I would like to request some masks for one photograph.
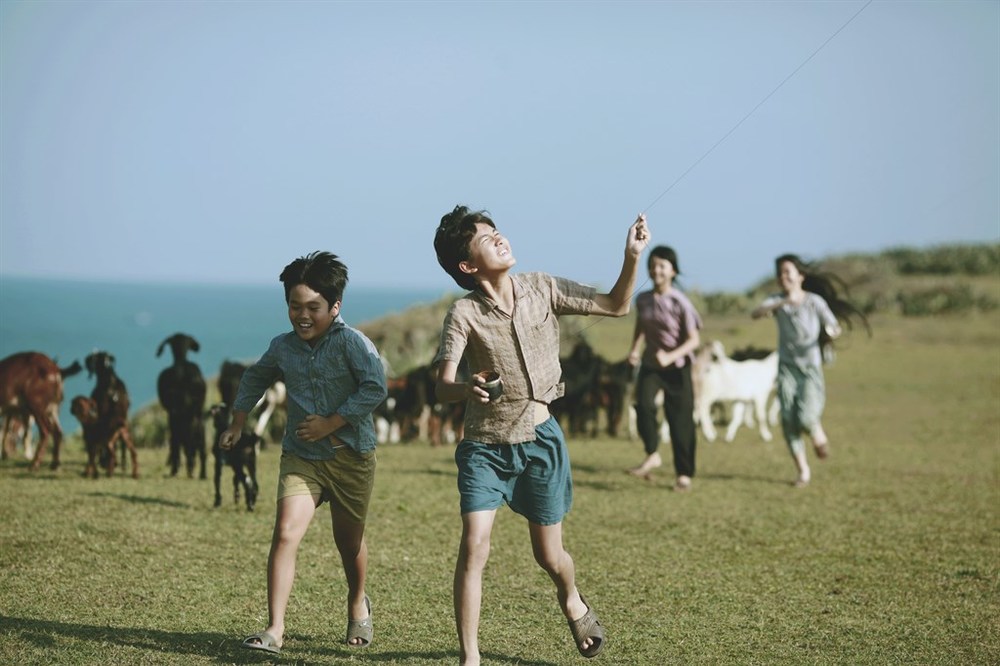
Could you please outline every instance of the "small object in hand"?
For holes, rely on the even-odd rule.
[[[503,392],[503,384],[499,373],[486,370],[473,375],[481,380],[480,387],[488,392],[490,401],[496,400]]]

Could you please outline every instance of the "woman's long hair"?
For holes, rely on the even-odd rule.
[[[780,275],[781,263],[792,263],[803,276],[803,289],[816,294],[824,299],[839,322],[849,330],[853,330],[853,319],[857,319],[862,324],[869,336],[873,334],[866,315],[846,299],[848,290],[844,281],[833,273],[820,271],[794,254],[784,254],[775,259],[775,272]],[[819,341],[824,359],[833,357],[833,340],[826,332],[825,327],[821,327]]]

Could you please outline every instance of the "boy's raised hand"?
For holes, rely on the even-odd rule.
[[[646,221],[645,214],[640,213],[635,221],[629,229],[626,247],[626,251],[630,254],[636,257],[640,256],[650,242],[651,236]]]

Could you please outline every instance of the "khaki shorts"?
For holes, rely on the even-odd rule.
[[[337,449],[335,457],[327,460],[307,460],[293,454],[282,452],[280,460],[277,499],[293,496],[312,495],[317,507],[325,501],[330,501],[333,510],[341,510],[354,521],[360,523],[365,523],[373,486],[376,463],[375,450],[360,455],[348,447]]]

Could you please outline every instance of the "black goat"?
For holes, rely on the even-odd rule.
[[[233,490],[234,502],[238,503],[240,498],[240,490],[242,486],[248,511],[253,511],[257,497],[259,488],[256,477],[257,451],[261,438],[251,431],[244,431],[229,451],[220,449],[219,438],[231,422],[232,408],[225,402],[213,406],[209,412],[213,419],[215,434],[212,450],[215,460],[214,482],[215,488],[215,508],[222,505],[221,486],[222,467],[227,465],[233,469]]]
[[[176,476],[180,465],[181,450],[184,452],[188,477],[192,477],[197,457],[201,462],[200,479],[206,479],[206,452],[203,414],[206,397],[206,384],[199,367],[186,359],[187,351],[199,351],[199,344],[194,338],[182,333],[177,333],[161,342],[155,356],[160,357],[165,346],[169,345],[175,362],[160,373],[157,386],[159,400],[168,414],[169,438],[169,463],[171,476]]]
[[[254,434],[258,437],[260,448],[266,448],[266,441],[265,436],[272,418],[276,418],[279,425],[283,424],[284,419],[276,416],[279,407],[283,405],[286,399],[286,391],[284,382],[280,379],[266,390],[264,394],[251,410],[256,413],[256,417],[251,421]],[[218,381],[218,385],[221,401],[232,409],[242,376],[248,366],[234,361],[224,360],[221,366]]]
[[[602,403],[601,380],[607,361],[596,352],[589,343],[581,339],[574,347],[569,357],[561,358],[562,380],[566,386],[564,395],[551,403],[549,407],[551,413],[559,422],[566,421],[565,433],[571,437],[580,436],[596,437],[598,433],[598,419],[599,409]]]

